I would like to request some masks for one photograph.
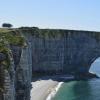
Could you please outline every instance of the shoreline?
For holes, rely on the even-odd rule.
[[[54,76],[46,76],[35,78],[34,78],[32,83],[30,84],[32,84],[31,95],[31,99],[29,100],[51,100],[56,94],[57,93],[64,82],[67,82],[75,80],[84,80],[84,78],[80,77],[82,78],[77,78],[72,75],[58,75]],[[89,73],[85,76],[87,76],[89,77],[85,79],[88,80],[86,79],[90,79],[95,77],[96,79],[96,75],[92,73],[93,74]]]
[[[51,100],[55,95],[58,91],[61,86],[64,82],[64,80],[65,80],[69,81],[73,79],[73,76],[69,75],[59,75],[55,76],[46,76],[33,80],[34,81],[30,84],[32,84],[31,95],[31,99],[29,100]]]
[[[54,91],[50,91],[52,92],[47,96],[46,100],[51,100],[56,94],[57,93],[64,82],[58,82],[58,85],[52,90]]]
[[[51,92],[59,83],[59,82],[49,79],[47,80],[37,80],[36,82],[32,82],[31,96],[31,99],[29,100],[46,100],[47,97]]]

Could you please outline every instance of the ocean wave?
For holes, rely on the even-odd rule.
[[[64,82],[60,82],[53,90],[52,92],[51,90],[51,92],[48,96],[46,100],[51,100],[55,95],[61,86]]]

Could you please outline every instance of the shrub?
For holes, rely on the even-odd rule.
[[[3,22],[2,27],[9,28],[13,27],[13,25],[9,23],[4,23]]]

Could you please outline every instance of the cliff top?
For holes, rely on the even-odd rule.
[[[24,38],[21,34],[19,30],[15,29],[7,29],[1,28],[0,31],[0,40],[4,40],[9,42],[9,44],[22,46],[24,43]]]
[[[10,50],[10,45],[13,45],[24,46],[25,40],[23,36],[21,34],[19,30],[15,29],[1,28],[0,29],[0,53],[5,55],[6,57],[6,59],[1,61],[1,58],[0,61],[0,66],[2,64],[7,68],[9,68],[10,63],[9,59],[11,58],[9,58]]]
[[[61,29],[40,29],[37,27],[22,27],[17,29],[19,30],[23,33],[25,34],[26,33],[30,34],[35,37],[50,38],[60,38],[67,37],[70,33],[72,35],[83,34],[87,34],[92,37],[96,39],[96,40],[100,40],[100,32],[92,31],[77,30],[73,30]]]

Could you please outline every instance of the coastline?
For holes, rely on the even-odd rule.
[[[93,73],[88,73],[84,76],[86,77],[80,77],[82,78],[78,77],[74,77],[74,75],[58,75],[50,76],[46,76],[35,78],[34,78],[32,83],[30,84],[32,84],[31,95],[31,99],[29,100],[51,100],[59,90],[59,89],[64,82],[67,82],[75,80],[82,80],[87,79],[85,80],[92,78],[97,78],[97,75]]]
[[[52,92],[47,96],[46,100],[51,100],[56,94],[60,88],[61,86],[64,82],[59,82],[57,86],[52,90],[54,91],[50,91]]]
[[[35,79],[33,81],[31,84],[32,84],[31,95],[31,99],[29,100],[51,100],[55,95],[58,91],[61,86],[64,82],[65,81],[69,81],[73,79],[73,76],[69,75],[58,75],[54,76],[45,76],[41,78]]]
[[[56,86],[55,87],[51,92],[46,99],[47,100],[52,100],[56,94],[57,93],[64,82],[64,80],[68,81],[73,80],[73,78],[74,77],[69,77],[65,76],[63,77],[62,75],[63,80],[64,79],[62,82],[58,82],[58,85]],[[88,76],[83,78],[81,77],[83,79],[85,79],[98,78],[100,78],[98,75],[92,72],[89,72],[89,74],[88,72],[86,76]],[[74,79],[74,80],[78,80],[76,79]],[[79,78],[79,79],[80,79],[81,78]]]
[[[32,82],[31,96],[31,100],[46,100],[47,97],[51,92],[59,83],[59,82],[49,79],[50,80],[38,80],[34,82]]]

